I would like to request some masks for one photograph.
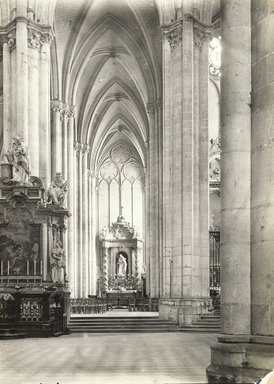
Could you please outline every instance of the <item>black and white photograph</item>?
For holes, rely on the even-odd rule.
[[[0,384],[274,384],[274,0],[0,0]]]

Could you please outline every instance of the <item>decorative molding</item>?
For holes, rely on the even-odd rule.
[[[176,24],[171,24],[171,25],[162,29],[163,33],[170,45],[171,52],[175,50],[179,45],[182,41],[182,25],[181,21],[174,23]]]
[[[41,32],[37,31],[38,30],[31,28],[29,25],[28,27],[28,47],[31,48],[38,50],[40,52],[41,47],[43,43],[42,40],[42,36]]]
[[[83,144],[79,142],[74,142],[74,148],[76,152],[76,156],[79,157],[80,155],[81,153],[82,155],[83,145]]]
[[[63,103],[61,101],[57,100],[53,100],[52,102],[51,100],[51,110],[56,113],[58,112],[61,113],[63,109]]]
[[[69,105],[67,104],[63,104],[63,107],[61,112],[61,116],[60,117],[62,122],[65,118],[68,118],[69,109]]]
[[[83,155],[88,154],[90,151],[90,145],[86,143],[84,144],[82,144],[82,151]]]
[[[194,45],[201,49],[204,42],[206,40],[211,36],[212,29],[212,25],[207,25],[203,23],[192,15],[190,14],[183,14],[182,16],[180,12],[180,17],[172,24],[164,26],[162,29],[163,34],[167,39],[170,45],[171,51],[174,51],[178,47],[182,40],[183,26],[184,22],[191,22],[193,25],[193,35]]]
[[[28,47],[34,49],[39,50],[37,51],[41,52],[41,48],[45,42],[46,43],[51,44],[54,39],[53,33],[51,28],[49,27],[43,27],[41,26],[28,21],[27,29],[28,31]]]
[[[209,37],[207,33],[199,28],[198,28],[194,26],[193,31],[193,40],[194,46],[200,49],[201,50],[205,41],[208,41],[208,37]]]
[[[13,30],[9,31],[6,38],[7,43],[9,47],[10,51],[15,48],[16,44],[16,32],[14,28]]]
[[[76,116],[76,106],[68,106],[67,118],[68,117],[70,119],[74,119]]]

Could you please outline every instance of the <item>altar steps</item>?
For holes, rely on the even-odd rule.
[[[16,330],[11,328],[0,328],[0,339],[16,339],[28,337],[26,333],[16,332]]]
[[[148,317],[136,316],[131,318],[122,316],[112,317],[73,317],[73,314],[70,319],[68,327],[70,332],[84,333],[117,332],[180,332],[180,327],[176,324],[167,320],[162,320],[157,316],[152,317]]]

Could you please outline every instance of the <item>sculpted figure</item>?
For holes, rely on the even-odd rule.
[[[120,254],[118,259],[117,262],[117,275],[121,277],[125,277],[126,276],[127,262],[125,257],[121,254]]]
[[[52,250],[50,258],[51,271],[52,281],[55,283],[64,284],[64,274],[65,262],[64,251],[62,246],[62,242],[60,240],[56,240],[55,244]]]
[[[9,163],[13,165],[13,181],[28,183],[30,174],[29,163],[29,159],[27,147],[25,146],[21,137],[13,137],[13,143],[10,149],[5,154]]]
[[[61,173],[56,173],[56,175],[52,181],[51,185],[49,187],[46,192],[46,198],[48,203],[57,204],[55,205],[60,205],[60,207],[65,208],[65,204],[67,189],[67,182],[62,179]]]

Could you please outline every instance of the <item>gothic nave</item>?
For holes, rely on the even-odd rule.
[[[194,349],[188,351],[197,365],[197,380],[213,383],[250,383],[261,378],[274,368],[273,269],[272,247],[273,243],[274,123],[274,39],[274,0],[0,0],[0,318],[0,338],[4,339],[9,352],[0,358],[10,375],[18,376],[5,361],[13,359],[10,345],[14,344],[18,368],[22,369],[21,354],[34,342],[51,353],[54,343],[60,347],[60,359],[66,363],[80,353],[77,344],[83,340],[83,364],[89,364],[88,352],[101,357],[113,337],[122,361],[126,360],[125,346],[118,341],[133,340],[128,355],[136,353],[141,362],[139,368],[131,366],[134,374],[142,367],[152,367],[146,373],[160,372],[155,380],[190,380],[189,371],[195,377],[193,362],[176,357],[187,343],[200,344],[205,357],[199,365],[200,354]],[[152,365],[150,351],[165,346],[174,366],[160,366],[167,356],[160,354],[158,366]],[[127,360],[117,371],[130,375],[131,365]],[[50,375],[50,359],[44,361],[45,374]],[[160,329],[164,341],[157,347],[156,336]],[[148,356],[143,352],[145,344],[145,331],[148,336]],[[65,356],[63,351],[70,342],[74,349]],[[140,349],[134,334],[137,330],[140,338]],[[77,363],[69,372],[77,374]],[[52,342],[50,336],[61,336]]]

